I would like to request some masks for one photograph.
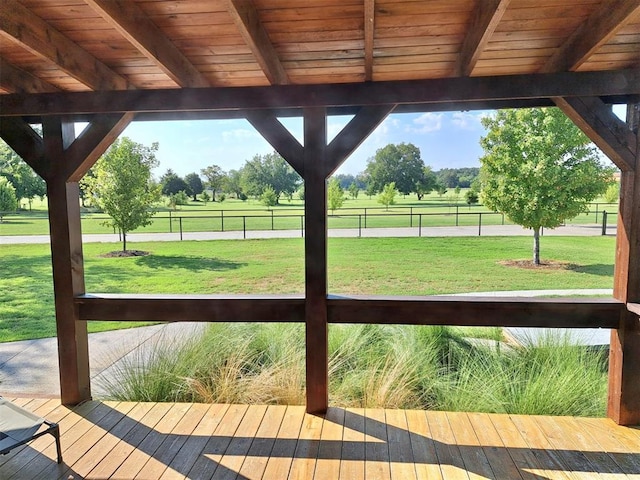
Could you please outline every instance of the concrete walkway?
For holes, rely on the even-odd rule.
[[[532,236],[531,230],[515,225],[487,225],[480,228],[476,226],[442,227],[371,228],[363,229],[330,229],[328,233],[330,237],[354,238],[359,236],[364,237],[419,237],[478,236],[479,232],[483,236]],[[302,238],[302,230],[251,230],[244,233],[240,231],[214,232],[183,232],[182,240],[215,240],[289,238]],[[576,224],[545,230],[542,235],[553,236],[599,236],[602,232],[601,226],[594,224]],[[127,235],[127,242],[181,241],[180,233],[131,233]],[[49,235],[19,235],[15,236],[0,236],[0,244],[42,244],[49,243]],[[116,243],[121,241],[117,234],[83,234],[83,243]],[[607,227],[607,235],[616,235],[616,226]]]
[[[117,372],[126,365],[136,364],[153,350],[154,345],[168,342],[172,344],[188,339],[200,333],[207,325],[203,323],[179,322],[175,323],[89,334],[90,373],[94,398],[105,397],[104,383],[117,379]],[[0,343],[0,396],[60,397],[56,338],[43,339],[4,343]],[[613,292],[609,289],[597,289],[595,290],[557,290],[494,292],[473,293],[468,295],[525,297],[536,296],[573,296],[577,295],[592,296],[609,295]],[[609,330],[599,329],[553,329],[569,337],[577,343],[587,345],[609,345]],[[512,340],[521,343],[535,340],[536,336],[541,335],[547,329],[523,328],[506,328],[505,332]]]

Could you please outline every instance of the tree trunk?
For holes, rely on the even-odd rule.
[[[126,252],[126,232],[123,231],[122,233],[123,243],[123,252]]]
[[[534,233],[534,237],[533,235],[534,240],[533,245],[533,262],[535,266],[540,265],[540,227],[536,227],[533,229]]]

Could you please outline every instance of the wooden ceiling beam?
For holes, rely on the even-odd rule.
[[[542,73],[560,71],[575,71],[602,45],[608,41],[612,36],[632,18],[640,12],[640,2],[636,0],[610,0],[605,2],[594,12],[589,17],[550,58],[542,69]]]
[[[503,109],[527,99],[580,96],[615,96],[626,99],[640,96],[640,70],[632,70],[587,72],[568,72],[488,77],[465,77],[407,81],[371,82],[325,85],[294,85],[255,87],[111,91],[101,92],[69,92],[34,94],[16,94],[0,95],[0,116],[42,116],[64,114],[85,114],[127,112],[187,112],[262,109],[280,109],[322,106],[351,106],[431,104],[445,108],[455,102],[463,109],[466,102],[470,103],[504,101]]]
[[[375,21],[375,0],[364,0],[364,49],[365,71],[365,81],[369,81],[373,80],[373,55],[374,43]]]
[[[482,53],[499,23],[511,0],[483,0],[478,2],[472,16],[471,22],[462,45],[456,66],[455,72],[457,76],[470,76]]]
[[[281,123],[272,112],[261,110],[248,112],[247,111],[246,118],[254,127],[292,167],[302,177],[304,173],[303,166],[303,147],[298,141]]]
[[[606,104],[596,97],[575,97],[573,98],[553,98],[556,104],[587,136],[593,142],[623,171],[632,171],[636,168],[637,148],[637,134],[632,131],[626,123],[618,118]]]
[[[130,123],[134,117],[134,113],[126,113],[122,114],[100,115],[95,117],[85,129],[73,142],[68,148],[65,153],[65,171],[63,174],[68,181],[73,182],[78,182],[95,163],[98,159],[111,145]]]
[[[39,57],[52,62],[65,72],[93,90],[124,90],[130,87],[127,80],[115,72],[50,25],[15,0],[1,0],[0,5],[0,33],[17,43]]]
[[[380,106],[371,106],[363,107],[327,146],[327,152],[326,177],[331,176],[334,172],[358,147],[384,120],[394,109],[396,105],[384,105]]]
[[[47,171],[44,159],[44,145],[42,137],[32,129],[30,125],[21,118],[17,117],[13,118],[0,118],[0,137],[39,175],[43,178],[46,178]]]
[[[257,10],[251,0],[227,0],[227,4],[228,10],[241,35],[252,52],[257,62],[272,85],[284,85],[290,83],[289,77],[264,27],[260,21]]]
[[[57,87],[35,76],[30,73],[15,66],[0,57],[0,87],[8,91],[16,93],[43,93],[60,91]]]
[[[196,88],[210,86],[210,82],[205,77],[182,53],[142,10],[136,3],[129,0],[85,0],[88,4],[133,45],[148,58],[153,61],[179,86]]]

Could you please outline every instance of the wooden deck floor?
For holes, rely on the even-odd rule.
[[[370,409],[331,408],[325,417],[306,415],[303,407],[227,405],[90,402],[71,410],[61,406],[57,400],[14,399],[20,404],[51,420],[60,422],[64,463],[56,465],[53,437],[45,436],[0,458],[0,479],[143,479],[226,478],[249,479],[397,479],[401,480],[420,479],[615,479],[640,478],[640,429],[619,427],[607,419],[596,419]]]

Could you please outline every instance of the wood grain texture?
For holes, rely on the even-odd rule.
[[[148,58],[152,60],[178,85],[184,87],[205,87],[210,85],[204,76],[198,70],[150,19],[144,13],[135,2],[119,0],[86,0],[88,4],[140,51]]]

